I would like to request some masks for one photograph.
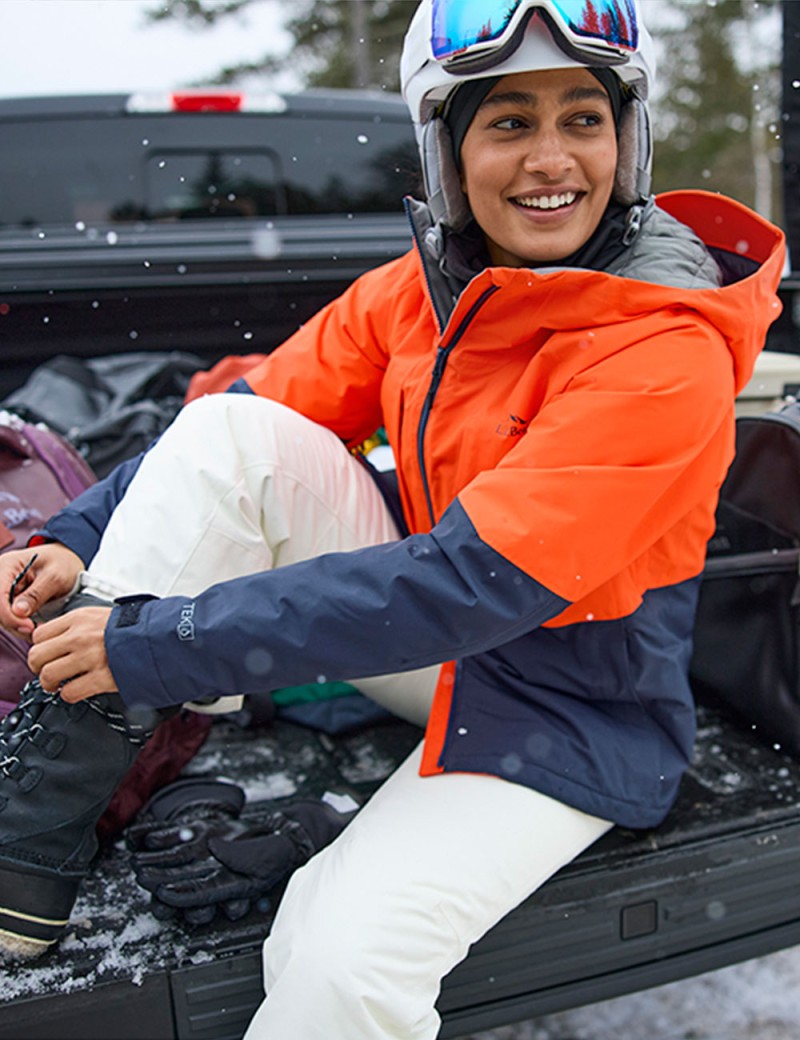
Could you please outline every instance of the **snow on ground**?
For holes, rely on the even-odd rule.
[[[460,1040],[800,1040],[800,946],[708,974],[579,1009],[552,1015],[517,1025],[469,1035]]]

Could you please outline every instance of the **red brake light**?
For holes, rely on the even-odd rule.
[[[280,95],[273,93],[251,95],[241,92],[218,90],[210,87],[191,90],[181,90],[174,92],[141,92],[130,95],[125,108],[130,113],[190,113],[209,112],[213,113],[254,112],[279,114],[285,112],[287,108],[286,100]]]
[[[243,97],[241,93],[204,93],[193,92],[189,93],[172,93],[172,110],[182,112],[235,112],[241,110]]]

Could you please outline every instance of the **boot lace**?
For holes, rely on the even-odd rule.
[[[53,700],[56,695],[45,692],[37,678],[28,682],[21,691],[19,703],[7,716],[0,721],[0,774],[12,779],[24,768],[18,753],[24,743],[36,738],[36,734],[45,730],[38,720],[47,705]]]
[[[19,754],[25,744],[29,742],[48,742],[46,725],[39,721],[42,714],[47,706],[60,698],[57,692],[49,693],[43,689],[39,680],[35,678],[27,683],[21,692],[19,703],[0,723],[0,776],[18,780],[26,771]],[[104,694],[74,705],[61,701],[65,712],[81,714],[88,709],[102,715],[109,728],[117,732],[136,747],[141,747],[153,733],[154,723],[143,724],[127,717],[125,713],[106,703],[108,699]]]

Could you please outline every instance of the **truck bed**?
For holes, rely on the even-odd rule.
[[[638,833],[617,829],[559,873],[480,941],[445,981],[439,1003],[443,1019],[442,1038],[451,1038],[658,985],[800,943],[800,764],[777,748],[764,745],[716,710],[701,705],[696,756],[672,813],[659,830]],[[75,908],[70,929],[60,946],[32,967],[0,969],[0,1038],[34,1040],[239,1040],[262,994],[259,951],[280,897],[279,890],[242,920],[195,927],[157,920],[148,910],[148,895],[135,884],[122,841],[100,854]],[[246,790],[251,815],[344,786],[367,797],[422,736],[415,727],[391,720],[335,738],[280,720],[262,729],[243,729],[230,721],[215,722],[208,740],[183,774],[234,779]]]
[[[277,218],[273,221],[188,221],[173,225],[113,230],[113,246],[104,234],[92,239],[70,227],[50,230],[45,238],[0,230],[0,300],[3,337],[0,397],[19,387],[37,367],[57,354],[84,357],[106,356],[134,350],[193,352],[209,364],[228,354],[271,351],[365,271],[406,251],[411,238],[407,220],[400,210],[395,214],[318,215],[314,217]]]

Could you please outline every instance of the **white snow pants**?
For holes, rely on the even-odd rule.
[[[248,1027],[245,1040],[435,1040],[441,1023],[435,1008],[442,978],[467,954],[469,946],[562,867],[612,826],[534,791],[492,776],[463,774],[419,777],[419,747],[382,786],[336,841],[293,875],[264,948],[265,998]],[[212,583],[332,551],[352,549],[397,538],[397,530],[371,478],[331,433],[278,404],[245,394],[206,396],[187,407],[143,461],[120,506],[115,511],[87,575],[88,587],[102,593],[195,594]],[[424,725],[432,698],[436,669],[357,682],[363,692],[405,719]]]

